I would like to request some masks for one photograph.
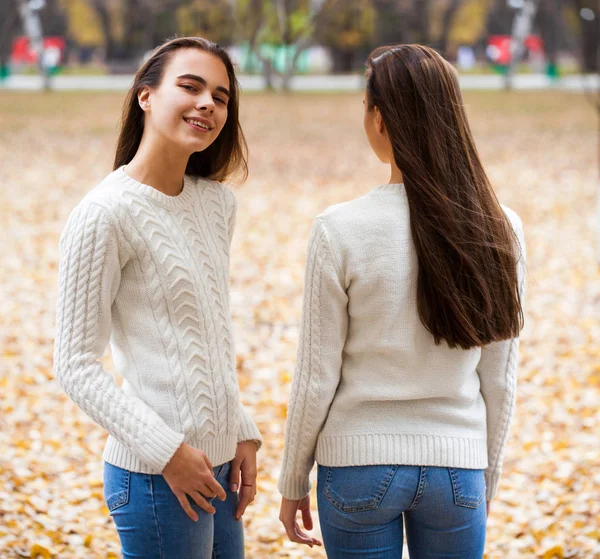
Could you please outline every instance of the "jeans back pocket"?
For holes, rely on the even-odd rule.
[[[369,511],[377,509],[388,489],[398,469],[398,465],[378,465],[370,466],[327,467],[324,489],[325,496],[332,505],[339,510],[346,513]]]
[[[485,482],[484,471],[479,469],[448,468],[452,484],[455,505],[475,509],[483,502],[486,492],[486,486]]]
[[[110,513],[123,506],[128,504],[130,496],[130,490],[131,472],[107,463],[104,463],[104,494],[107,507]]]

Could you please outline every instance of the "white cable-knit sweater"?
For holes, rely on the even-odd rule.
[[[304,301],[296,370],[289,402],[285,448],[279,488],[284,498],[301,499],[310,489],[309,474],[315,460],[325,466],[396,464],[485,469],[488,501],[495,496],[515,398],[518,339],[494,343],[482,349],[451,349],[444,343],[438,346],[419,318],[416,299],[418,262],[411,236],[408,201],[403,185],[382,185],[361,198],[331,207],[316,219],[310,235],[306,272]],[[524,287],[525,261],[522,225],[516,213],[504,208],[520,242],[521,254],[518,268],[522,295]]]
[[[172,198],[129,177],[121,168],[108,175],[97,187],[90,191],[72,212],[60,241],[60,266],[54,362],[54,374],[68,395],[95,421],[109,432],[103,458],[109,463],[134,472],[160,474],[183,441],[205,452],[215,467],[233,459],[238,441],[255,440],[261,445],[261,435],[240,402],[229,303],[229,249],[235,223],[236,203],[231,189],[216,182],[185,176],[182,193]],[[110,340],[115,369],[125,378],[120,388],[99,362]]]

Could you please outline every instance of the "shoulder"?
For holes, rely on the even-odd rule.
[[[507,206],[501,204],[501,208],[511,224],[516,233],[523,233],[523,224],[521,219],[517,213]]]
[[[111,173],[90,190],[84,196],[71,211],[66,222],[61,239],[67,235],[79,230],[84,229],[111,234],[114,229],[113,225],[116,220],[118,206],[125,203],[122,193],[122,189],[111,178]]]
[[[236,208],[237,204],[236,198],[233,190],[230,184],[224,182],[220,182],[200,177],[195,177],[195,183],[196,187],[201,195],[210,198],[208,199],[218,200],[225,209],[227,213],[231,213]]]

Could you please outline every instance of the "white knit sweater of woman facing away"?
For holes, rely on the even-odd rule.
[[[233,460],[239,440],[261,440],[258,430],[239,401],[229,302],[229,249],[235,223],[236,201],[230,188],[215,182],[185,176],[182,193],[174,198],[130,178],[121,168],[108,175],[101,184],[88,193],[72,212],[60,241],[60,263],[54,372],[65,391],[96,422],[110,433],[103,455],[106,462],[134,472],[160,474],[183,441],[205,452],[214,466]],[[115,369],[125,378],[120,388],[99,362],[110,340]]]
[[[518,338],[468,350],[452,349],[444,342],[437,346],[420,319],[417,308],[417,254],[412,240],[407,196],[403,185],[382,185],[361,198],[329,208],[314,222],[309,242],[304,301],[297,365],[291,392],[286,431],[286,443],[279,487],[284,498],[300,499],[310,490],[309,473],[315,461],[329,467],[392,464],[484,469],[489,501],[496,493],[515,397]],[[524,242],[521,221],[513,211],[503,208],[521,244],[518,270],[521,295],[524,287]]]

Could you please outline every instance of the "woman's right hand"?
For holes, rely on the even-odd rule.
[[[215,478],[212,464],[205,453],[183,442],[162,472],[165,479],[186,513],[194,522],[198,522],[198,516],[192,508],[189,501],[188,496],[201,508],[210,514],[215,514],[215,508],[206,500],[217,497],[223,502],[226,498],[226,492]]]

